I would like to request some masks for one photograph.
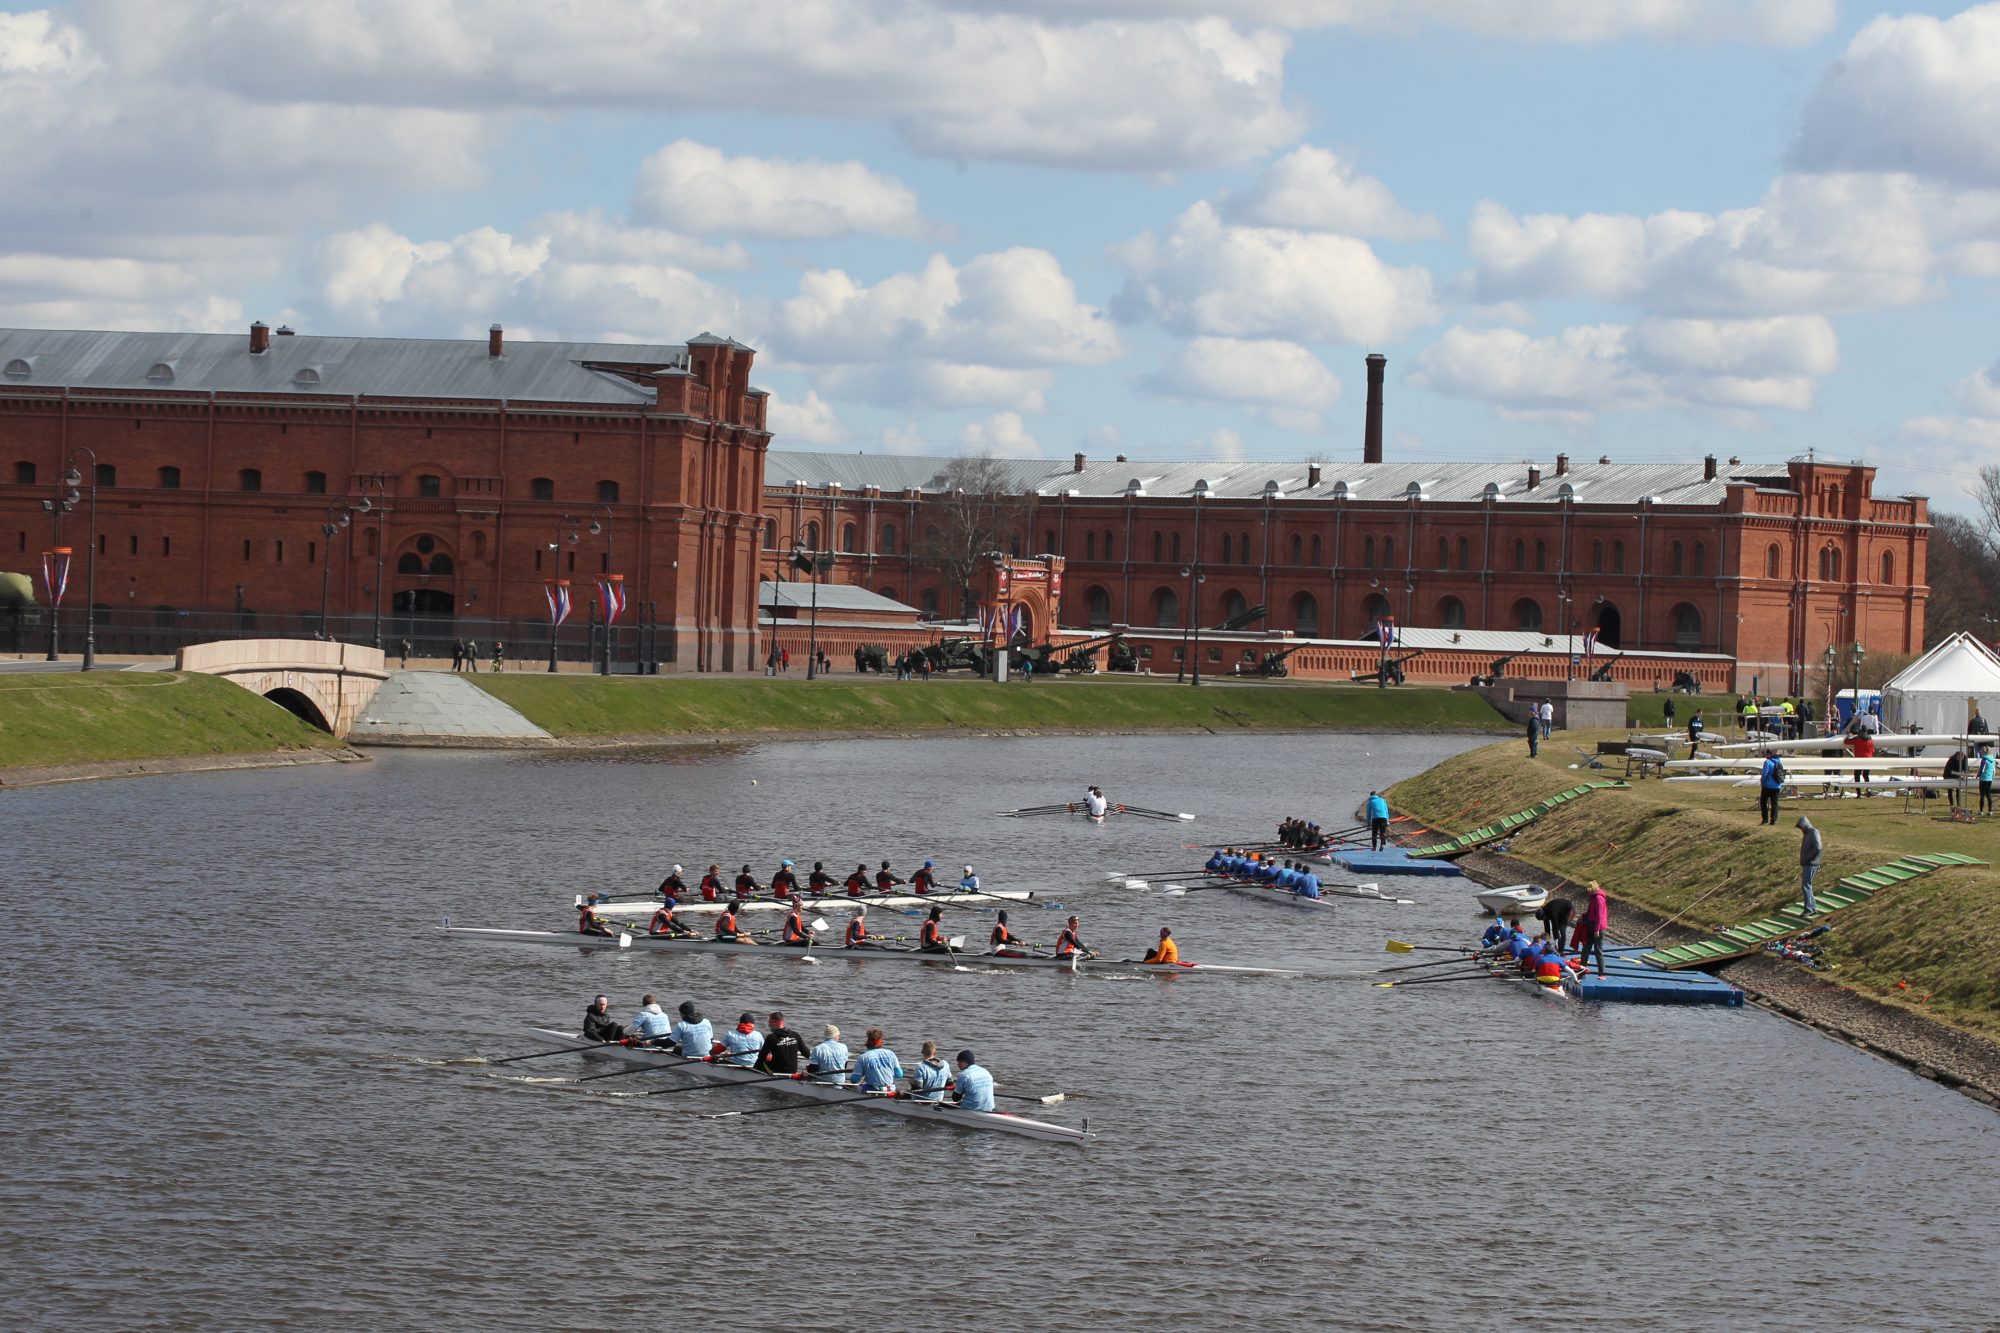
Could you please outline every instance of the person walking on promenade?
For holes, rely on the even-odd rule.
[[[455,640],[453,644],[451,669],[454,674],[462,670],[465,654],[465,645],[463,640]]]
[[[1701,712],[1698,708],[1688,723],[1688,738],[1690,746],[1689,759],[1695,759],[1705,728]]]
[[[478,674],[478,645],[476,640],[467,640],[465,646],[465,658],[467,669],[474,674]]]
[[[1676,717],[1676,706],[1674,700],[1670,697],[1664,701],[1663,708],[1664,725],[1667,730],[1674,730]]]
[[[1760,775],[1760,824],[1774,826],[1778,821],[1779,799],[1786,777],[1782,761],[1777,754],[1771,754],[1764,761]]]
[[[1978,765],[1979,799],[1978,813],[1991,816],[1994,812],[1993,792],[1996,764],[1994,751],[1982,746]]]
[[[1823,839],[1821,833],[1806,816],[1800,816],[1796,824],[1802,835],[1799,858],[1801,869],[1801,892],[1804,914],[1808,917],[1818,915],[1813,885],[1823,857]]]
[[[411,649],[411,642],[405,638],[400,641],[400,665],[403,669],[407,669],[409,656]]]
[[[1531,710],[1527,722],[1527,738],[1531,760],[1539,756],[1540,721],[1535,711]]]
[[[1588,885],[1589,892],[1573,943],[1579,950],[1577,965],[1579,972],[1585,970],[1592,952],[1596,953],[1598,977],[1605,976],[1604,938],[1608,930],[1609,907],[1607,894],[1599,882],[1592,880]]]
[[[789,667],[790,657],[788,648],[780,650],[780,672],[784,674],[789,674]]]
[[[491,665],[492,670],[497,673],[504,670],[504,642],[496,640],[493,646]]]

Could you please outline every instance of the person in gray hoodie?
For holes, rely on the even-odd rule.
[[[1804,816],[1799,816],[1795,826],[1801,831],[1802,839],[1800,848],[1801,890],[1804,914],[1810,917],[1818,914],[1814,892],[1814,881],[1823,856],[1823,840],[1820,831]]]

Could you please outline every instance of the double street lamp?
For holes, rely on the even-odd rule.
[[[77,446],[67,456],[68,468],[59,485],[56,499],[42,501],[44,511],[52,514],[54,542],[45,562],[45,590],[51,599],[51,619],[46,661],[58,661],[61,596],[55,585],[68,582],[68,556],[61,546],[61,527],[63,515],[74,510],[83,498],[80,489],[84,479],[76,464],[78,453],[88,454],[92,464],[89,499],[89,544],[87,553],[86,636],[82,670],[91,670],[94,664],[94,576],[96,545],[95,513],[97,457],[88,446]]]
[[[376,514],[375,566],[373,624],[371,646],[379,650],[382,646],[382,595],[384,560],[387,545],[386,520],[391,508],[387,503],[388,492],[385,479],[378,475],[364,479],[361,486],[361,496],[352,508],[353,512]],[[378,507],[367,494],[371,486],[383,501]]]
[[[325,541],[322,557],[322,602],[319,619],[319,636],[322,641],[330,640],[329,625],[330,574],[333,557],[334,540],[341,531],[350,527],[354,507],[337,504],[328,506],[321,528]]]

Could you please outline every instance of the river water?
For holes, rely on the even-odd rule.
[[[1321,915],[1210,892],[1176,898],[1096,884],[1103,872],[1190,865],[1189,841],[1256,837],[1287,811],[1341,823],[1362,795],[1473,742],[1449,737],[1251,737],[834,742],[605,754],[381,753],[372,764],[83,784],[0,795],[17,940],[0,975],[6,1058],[0,1078],[0,1303],[7,1326],[42,1329],[1213,1327],[1250,1320],[1262,1329],[1617,1328],[1991,1328],[2000,1323],[2000,1118],[1968,1100],[1762,1012],[1564,1005],[1486,982],[1382,990],[1351,974],[1401,961],[1384,940],[1461,941],[1478,928],[1464,881],[1403,881],[1413,907],[1350,902]],[[568,927],[570,895],[591,887],[647,890],[671,861],[771,869],[781,854],[845,871],[858,860],[977,865],[989,885],[1054,889],[1099,946],[1123,953],[1172,924],[1185,958],[1294,964],[1325,974],[1300,980],[1088,975],[606,953],[444,941],[436,923]],[[500,1068],[447,1062],[530,1051],[526,1024],[572,1025],[600,989],[627,1015],[647,988],[723,1020],[782,1006],[798,1028],[886,1026],[908,1065],[923,1037],[974,1048],[1007,1090],[1071,1094],[1046,1114],[1099,1132],[1089,1148],[944,1129],[832,1108],[710,1122],[699,1114],[780,1104],[743,1090],[632,1100],[657,1074],[570,1090],[525,1079],[584,1072],[572,1056]],[[992,811],[1071,798],[1093,780],[1127,803],[1198,813],[1196,824],[992,818]],[[1060,913],[1015,911],[1029,939],[1052,939]]]

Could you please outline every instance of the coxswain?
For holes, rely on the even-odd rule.
[[[714,939],[720,942],[751,944],[757,943],[749,935],[739,929],[737,915],[742,907],[741,901],[731,901],[717,917]]]
[[[787,899],[791,897],[797,885],[796,877],[793,870],[794,862],[789,859],[783,859],[779,871],[774,872],[769,891],[774,898]]]
[[[785,918],[781,928],[781,944],[785,947],[809,948],[813,941],[813,937],[804,920],[804,908],[801,901],[794,899],[790,910]]]
[[[1099,787],[1093,786],[1088,789],[1085,799],[1086,810],[1090,817],[1102,819],[1106,815],[1109,803]]]
[[[677,904],[674,899],[668,898],[654,913],[648,924],[648,934],[654,936],[665,936],[673,938],[691,938],[694,934],[676,919],[674,914]]]
[[[933,905],[927,918],[920,929],[919,948],[921,952],[942,953],[950,953],[954,952],[943,933],[942,920],[942,907]]]
[[[1179,960],[1177,946],[1172,938],[1170,928],[1162,926],[1158,944],[1145,955],[1141,962],[1153,964],[1177,964]]]
[[[872,1027],[866,1030],[863,1053],[855,1060],[852,1080],[853,1084],[868,1092],[895,1095],[897,1080],[904,1076],[904,1071],[893,1051],[886,1046],[884,1029]]]
[[[854,908],[854,915],[849,919],[844,936],[844,946],[848,948],[875,947],[868,936],[865,920],[866,904],[857,904]]]
[[[667,1044],[670,1027],[670,1021],[652,993],[643,995],[641,1007],[627,1026],[629,1043],[636,1046],[660,1047]]]
[[[1067,918],[1065,926],[1058,936],[1054,949],[1055,957],[1067,958],[1077,954],[1088,960],[1097,957],[1096,951],[1092,950],[1080,938],[1079,917],[1072,915]]]
[[[840,1039],[840,1030],[835,1024],[825,1024],[822,1040],[811,1049],[807,1071],[815,1081],[844,1085],[847,1079],[850,1050]]]
[[[913,873],[910,882],[912,892],[920,895],[929,893],[935,886],[935,862],[926,858],[921,868]]]
[[[744,864],[734,880],[735,896],[740,900],[746,899],[763,891],[763,887],[755,878],[748,864]]]
[[[970,1049],[960,1050],[956,1058],[958,1072],[953,1084],[954,1099],[960,1108],[969,1111],[990,1112],[994,1111],[993,1079],[989,1072],[977,1064],[974,1052]]]
[[[719,864],[712,863],[700,881],[699,891],[704,902],[714,902],[720,899],[723,887]]]
[[[747,1068],[754,1064],[764,1046],[764,1040],[757,1031],[754,1015],[747,1012],[740,1016],[738,1023],[720,1038],[721,1063]]]
[[[583,1022],[582,1036],[585,1040],[602,1043],[622,1042],[627,1034],[625,1028],[610,1017],[608,996],[599,994],[587,1009]]]
[[[614,932],[598,919],[596,912],[597,895],[593,894],[577,905],[579,914],[577,929],[578,933],[606,937],[614,936]]]
[[[858,864],[856,870],[846,878],[844,886],[848,894],[853,897],[860,897],[865,894],[868,883],[868,873],[865,864]]]
[[[709,1054],[714,1041],[712,1024],[702,1016],[692,1000],[682,1002],[678,1007],[679,1018],[672,1025],[671,1036],[675,1046],[683,1057],[690,1060],[701,1060]]]
[[[798,1074],[801,1059],[808,1055],[806,1043],[797,1033],[785,1026],[783,1012],[773,1011],[769,1016],[766,1032],[754,1066],[765,1073],[787,1076]]]
[[[1492,924],[1488,926],[1481,938],[1482,951],[1488,951],[1503,943],[1509,934],[1509,928],[1503,919],[1496,916]]]
[[[1012,932],[1008,924],[1008,914],[1004,909],[997,913],[996,922],[990,933],[989,944],[989,953],[1010,957],[1025,957],[1025,946],[1019,937]]]
[[[958,891],[968,893],[976,893],[980,891],[980,882],[971,864],[963,866],[963,874],[958,884]]]
[[[687,895],[687,887],[682,877],[684,869],[680,864],[675,864],[656,890],[660,895],[677,901]]]
[[[950,1069],[940,1054],[935,1040],[926,1040],[921,1045],[919,1062],[909,1071],[911,1096],[918,1101],[940,1102],[950,1081]]]
[[[873,878],[878,892],[884,894],[890,894],[896,886],[906,882],[892,871],[889,860],[884,860]]]
[[[808,878],[808,891],[814,898],[823,896],[838,882],[826,872],[822,861],[816,861],[812,871]]]

